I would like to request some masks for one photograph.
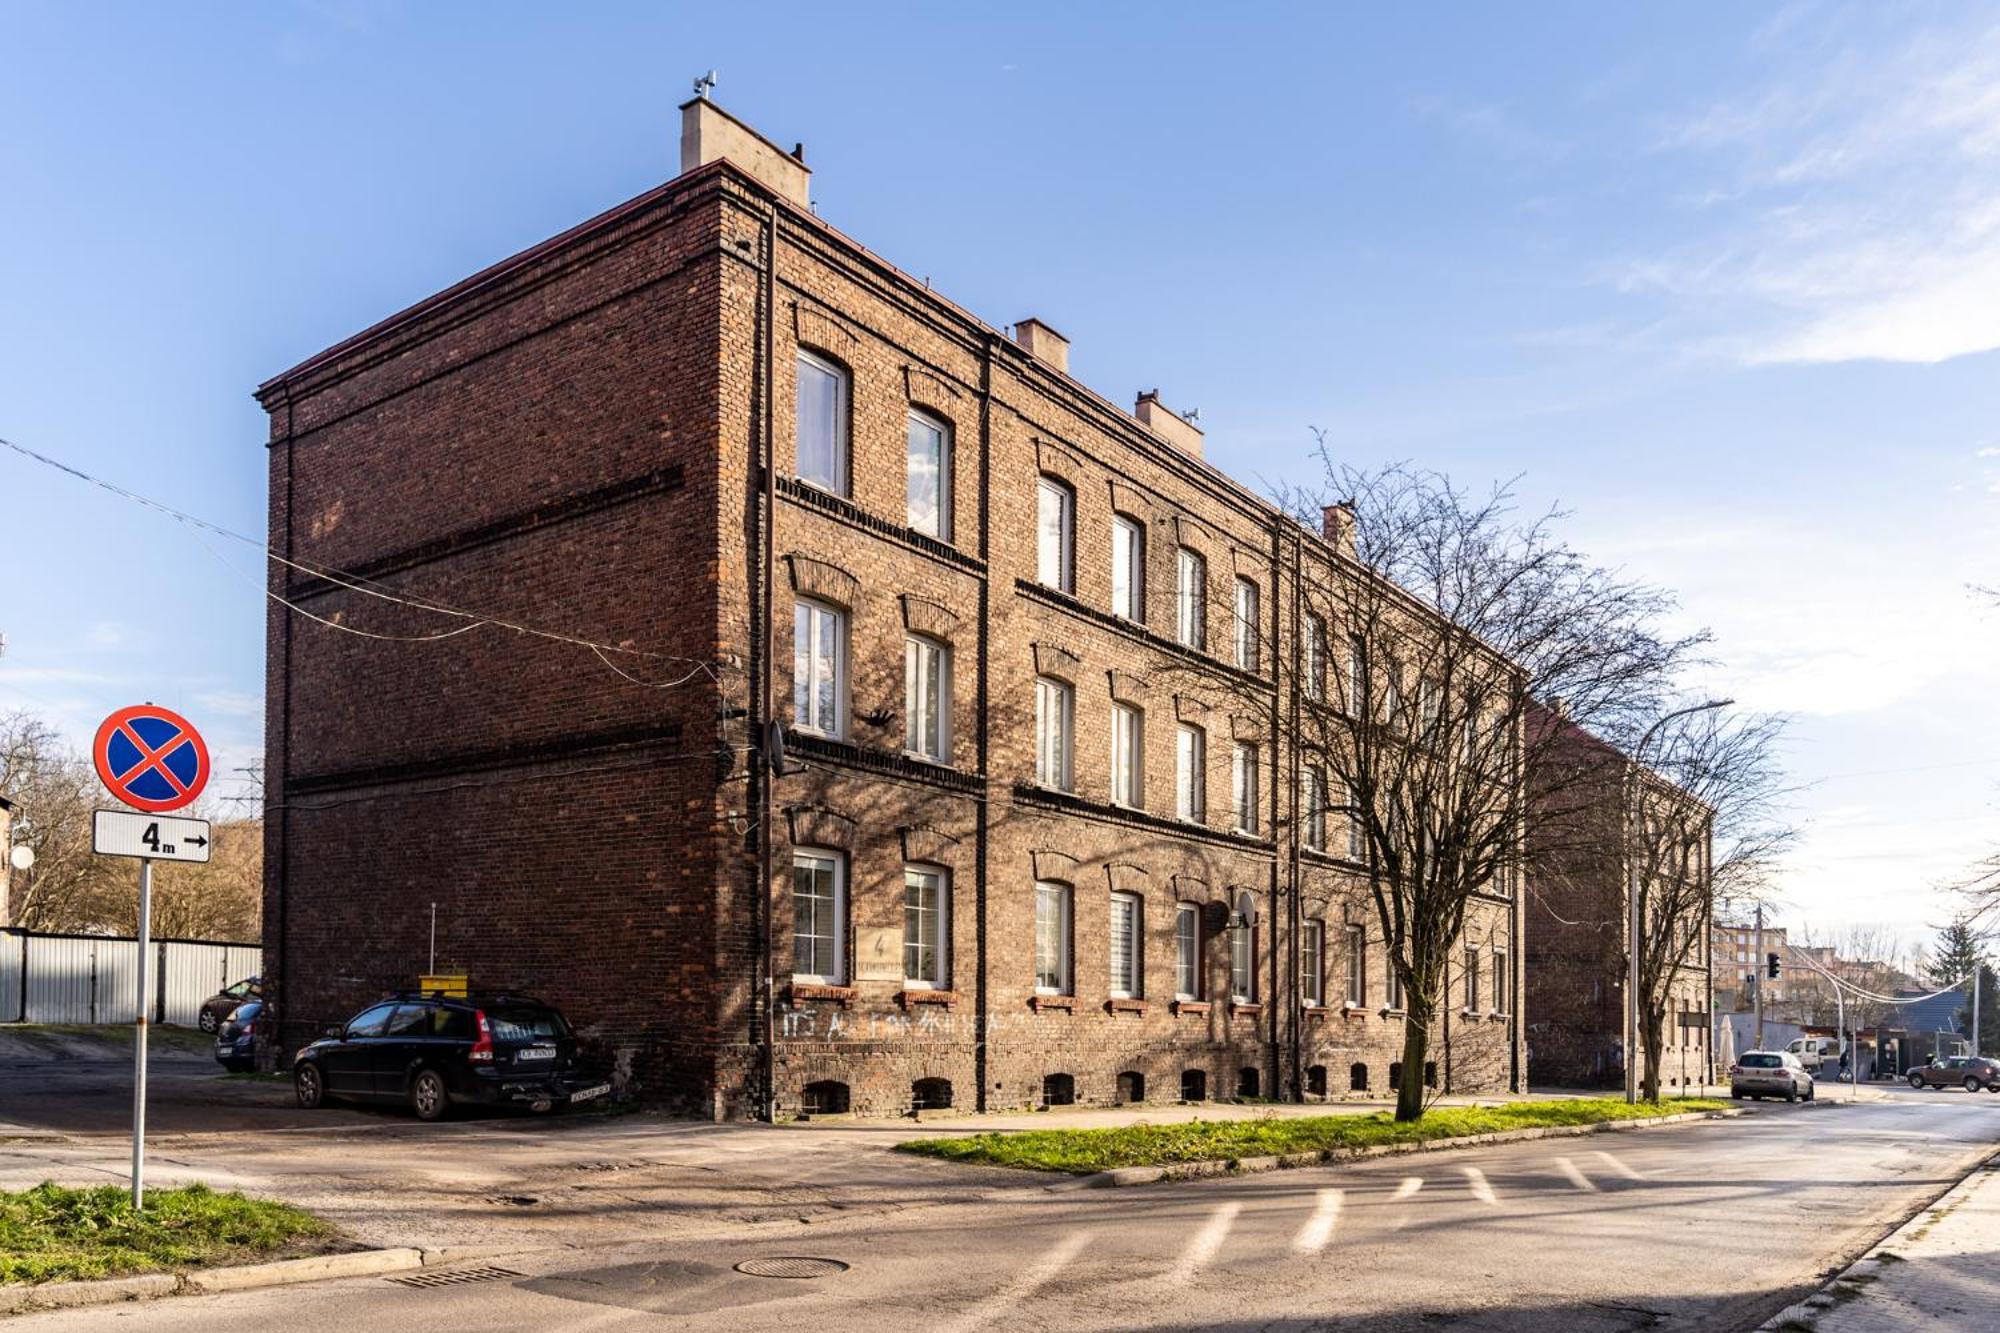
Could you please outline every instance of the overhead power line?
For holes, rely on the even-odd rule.
[[[185,511],[27,447],[1,436],[0,445],[19,455],[170,518],[189,529],[207,550],[232,568],[236,568],[198,536],[201,530],[251,547],[278,565],[372,598],[430,614],[467,621],[464,625],[435,634],[397,635],[362,629],[310,612],[265,585],[266,595],[287,609],[327,628],[369,639],[394,642],[435,642],[488,626],[590,650],[610,671],[638,686],[657,689],[671,688],[703,674],[720,681],[714,667],[704,660],[599,641],[503,615],[474,610],[435,599],[391,591],[386,585],[352,572],[282,555],[264,542]],[[647,681],[621,668],[606,655],[689,664],[689,671],[671,680]]]

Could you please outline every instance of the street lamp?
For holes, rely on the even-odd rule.
[[[1639,1101],[1638,1060],[1641,914],[1638,867],[1639,795],[1639,775],[1643,772],[1645,749],[1662,726],[1674,719],[1733,705],[1734,699],[1716,699],[1678,709],[1661,716],[1644,732],[1634,749],[1627,775],[1631,787],[1626,804],[1626,841],[1628,916],[1628,972],[1626,988],[1625,1094],[1628,1105]]]

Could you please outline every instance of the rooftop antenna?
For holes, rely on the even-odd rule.
[[[694,80],[693,89],[697,98],[705,101],[710,100],[710,93],[719,81],[719,74],[717,70],[712,69]]]
[[[1194,408],[1180,413],[1181,418],[1191,424],[1195,424],[1199,422],[1201,418],[1201,413],[1199,408]]]

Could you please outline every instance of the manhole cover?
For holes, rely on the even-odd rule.
[[[736,1265],[734,1270],[747,1275],[770,1278],[809,1279],[834,1275],[847,1271],[850,1266],[842,1261],[811,1257],[772,1256],[746,1260]]]

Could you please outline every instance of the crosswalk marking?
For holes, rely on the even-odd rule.
[[[1609,1152],[1601,1150],[1596,1150],[1594,1155],[1602,1160],[1614,1171],[1627,1179],[1635,1181],[1642,1181],[1646,1178],[1640,1173]]]
[[[1208,1220],[1192,1239],[1177,1261],[1174,1269],[1169,1275],[1170,1281],[1185,1282],[1191,1280],[1214,1255],[1224,1242],[1242,1206],[1240,1202],[1228,1202],[1217,1207]]]
[[[1411,1176],[1403,1179],[1391,1197],[1393,1201],[1403,1201],[1413,1196],[1421,1190],[1424,1182],[1421,1177]]]
[[[1005,1314],[1061,1272],[1090,1239],[1086,1232],[1074,1232],[1065,1236],[1005,1288],[966,1310],[957,1318],[941,1326],[945,1333],[971,1333]]]
[[[1474,1197],[1480,1201],[1489,1205],[1497,1205],[1497,1198],[1493,1189],[1483,1172],[1477,1167],[1468,1165],[1460,1168]]]
[[[1558,1155],[1554,1160],[1563,1174],[1576,1189],[1596,1193],[1597,1187],[1582,1171],[1570,1157]]]
[[[1336,1188],[1323,1188],[1318,1191],[1318,1201],[1315,1210],[1295,1236],[1291,1246],[1295,1252],[1308,1255],[1318,1253],[1330,1240],[1337,1224],[1342,1200],[1342,1191]]]

